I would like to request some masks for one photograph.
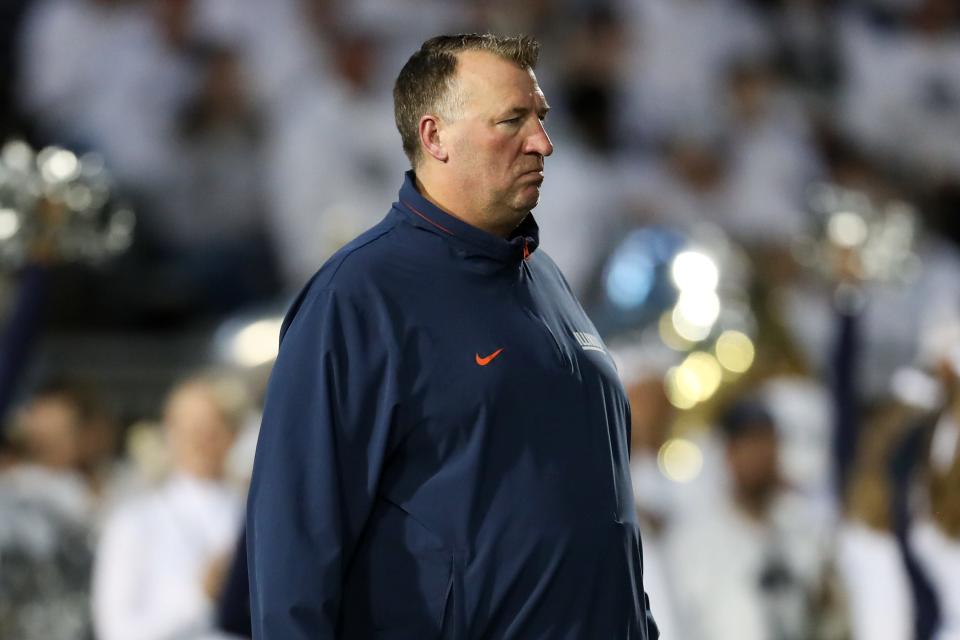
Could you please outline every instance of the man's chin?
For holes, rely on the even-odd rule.
[[[539,186],[529,186],[520,194],[519,194],[515,202],[516,204],[515,208],[518,210],[529,211],[533,209],[539,204],[540,196],[540,190]]]

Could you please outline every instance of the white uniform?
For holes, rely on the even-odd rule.
[[[766,522],[753,521],[727,501],[681,521],[665,534],[669,573],[675,586],[677,617],[683,627],[682,637],[688,640],[765,640],[807,637],[807,597],[819,584],[826,558],[825,532],[811,516],[803,500],[791,495],[783,495],[777,499]]]
[[[913,636],[914,611],[909,582],[895,537],[891,533],[872,529],[864,525],[850,521],[843,524],[838,531],[837,546],[837,566],[848,604],[852,636],[853,640],[907,640]]]
[[[96,632],[100,640],[199,640],[225,637],[213,631],[213,604],[203,590],[203,575],[213,560],[232,551],[239,531],[242,514],[242,501],[238,492],[225,485],[180,475],[173,477],[157,491],[134,500],[117,510],[107,521],[99,547],[94,574],[92,607]]]

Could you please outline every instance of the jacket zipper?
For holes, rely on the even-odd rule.
[[[524,289],[522,282],[517,282],[517,297],[523,310],[525,315],[539,328],[539,331],[546,334],[554,348],[554,351],[561,368],[568,370],[572,369],[572,364],[565,354],[558,338],[554,332],[544,320],[536,314],[527,298],[531,298]],[[532,275],[529,268],[525,263],[521,266],[527,274],[527,278],[532,281]]]

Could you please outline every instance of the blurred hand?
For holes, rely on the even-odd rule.
[[[219,598],[231,564],[232,557],[232,553],[223,553],[213,558],[208,564],[204,572],[202,579],[202,585],[204,592],[210,600],[216,600]]]

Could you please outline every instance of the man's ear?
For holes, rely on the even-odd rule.
[[[446,162],[448,159],[448,154],[445,148],[442,140],[441,131],[443,124],[441,120],[437,116],[428,114],[423,116],[420,120],[418,129],[420,144],[425,154],[441,162]]]

